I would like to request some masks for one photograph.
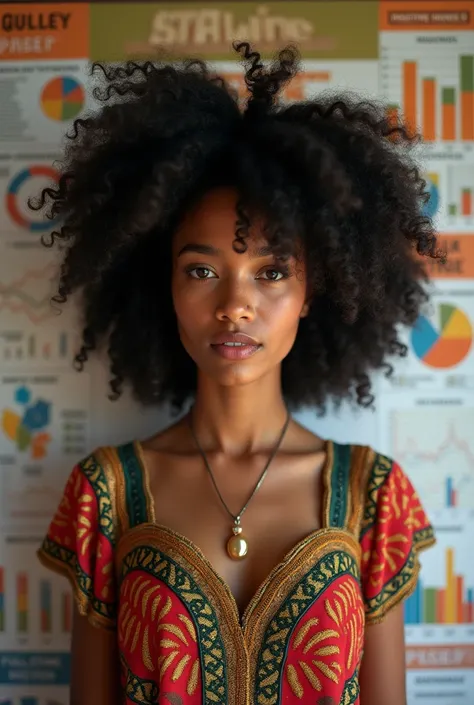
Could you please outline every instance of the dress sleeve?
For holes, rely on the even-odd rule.
[[[68,578],[72,586],[75,598],[80,614],[88,617],[89,621],[96,626],[111,629],[115,628],[116,608],[116,595],[114,561],[115,531],[113,517],[114,513],[107,478],[101,465],[96,456],[92,455],[81,463],[75,466],[69,477],[62,499],[37,556],[42,564]]]
[[[413,592],[417,583],[420,566],[418,556],[419,552],[434,544],[435,540],[433,529],[423,508],[417,493],[410,481],[399,465],[384,456],[376,455],[368,481],[360,542],[362,550],[361,573],[367,624],[380,622],[388,611]]]

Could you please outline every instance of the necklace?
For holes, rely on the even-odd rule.
[[[236,516],[230,511],[219,490],[206,455],[198,439],[193,426],[191,413],[189,416],[189,423],[191,431],[197,447],[202,457],[206,469],[209,474],[215,489],[222,504],[233,520],[232,534],[227,542],[227,552],[230,558],[234,560],[241,560],[248,554],[248,540],[242,535],[241,518],[246,510],[250,502],[263,483],[271,463],[279,449],[286,433],[291,418],[289,413],[288,413],[277,442],[268,459],[257,483],[250,496],[245,504]]]

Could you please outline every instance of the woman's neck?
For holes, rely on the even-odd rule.
[[[199,379],[195,403],[191,411],[193,426],[202,446],[207,452],[216,451],[236,456],[254,452],[267,451],[273,447],[284,424],[288,413],[282,394],[280,383],[269,376],[255,383],[227,387],[215,385],[211,379]]]

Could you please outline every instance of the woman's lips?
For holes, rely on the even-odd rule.
[[[255,354],[261,347],[261,345],[257,344],[252,345],[240,343],[223,343],[221,344],[212,344],[211,347],[217,354],[226,359],[233,360],[243,360]]]
[[[257,352],[262,346],[254,339],[249,336],[242,333],[223,333],[216,336],[213,340],[211,344],[212,349],[223,358],[233,360],[240,360],[248,358]]]

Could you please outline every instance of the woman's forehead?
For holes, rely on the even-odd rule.
[[[238,207],[239,196],[236,190],[229,187],[221,187],[208,192],[196,202],[183,219],[175,235],[175,247],[180,248],[190,240],[202,244],[210,244],[220,248],[231,248],[236,236],[236,232],[239,226],[240,217]],[[245,231],[245,238],[249,253],[254,255],[259,250],[269,245],[264,235],[264,219],[260,217],[252,217],[249,226]]]

